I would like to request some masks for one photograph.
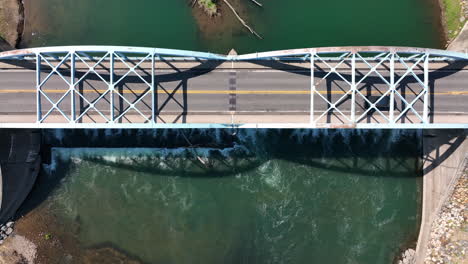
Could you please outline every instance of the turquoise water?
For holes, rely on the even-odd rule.
[[[84,132],[62,131],[46,131],[44,141],[52,146],[50,165],[45,165],[38,186],[56,183],[43,204],[63,222],[63,228],[79,239],[81,247],[95,249],[108,244],[147,263],[391,263],[401,248],[416,238],[420,219],[422,181],[419,163],[419,132],[385,131],[320,130],[241,130],[236,132],[220,130],[188,130],[181,132],[175,131],[92,131]],[[191,141],[194,147],[176,146],[183,145],[182,132]],[[106,144],[118,148],[83,148],[89,145],[102,146]],[[151,146],[144,148],[122,148],[126,144]],[[102,139],[105,133],[108,141]]]
[[[26,9],[26,26],[22,46],[81,45],[85,44],[145,46],[207,51],[226,53],[234,47],[239,53],[284,49],[325,46],[375,45],[413,46],[439,48],[443,47],[439,16],[435,1],[409,0],[378,1],[374,0],[340,0],[326,1],[292,0],[287,1],[273,0],[263,1],[264,7],[260,8],[249,1],[230,0],[242,17],[265,39],[261,40],[250,34],[232,15],[228,9],[222,9],[221,18],[212,19],[202,16],[196,16],[186,0],[120,0],[106,1],[84,0],[24,0]]]

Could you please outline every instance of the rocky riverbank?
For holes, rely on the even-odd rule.
[[[4,241],[8,236],[12,234],[13,230],[13,228],[14,222],[10,221],[10,222],[5,223],[7,224],[0,225],[0,245],[4,243]]]
[[[68,230],[64,230],[53,212],[47,207],[41,206],[29,212],[15,222],[13,230],[0,246],[0,264],[50,264],[73,263],[93,264],[94,263],[111,264],[115,263],[136,264],[142,263],[137,259],[131,258],[124,253],[110,245],[105,245],[88,248],[82,247],[76,237]],[[75,227],[79,230],[79,224]]]
[[[24,9],[23,5],[22,0],[2,0],[0,3],[0,51],[2,50],[16,48],[20,42],[24,26]]]
[[[425,264],[446,263],[457,263],[464,264],[468,263],[468,165],[465,165],[465,169],[461,174],[450,197],[444,203],[432,226],[428,247],[427,256],[425,259]]]

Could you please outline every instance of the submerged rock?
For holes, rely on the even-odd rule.
[[[116,263],[137,264],[141,264],[140,260],[133,259],[128,256],[124,253],[114,248],[110,247],[104,247],[100,248],[87,249],[82,262],[91,264],[94,263]]]

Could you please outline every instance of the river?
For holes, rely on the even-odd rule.
[[[44,143],[51,160],[46,160],[34,190],[22,211],[41,210],[53,216],[57,224],[49,231],[55,236],[72,236],[79,248],[99,254],[100,250],[111,248],[141,263],[338,263],[387,264],[395,260],[402,249],[413,245],[418,233],[421,214],[422,175],[420,170],[421,136],[419,131],[359,130],[129,130],[125,131],[97,130],[44,130]],[[267,0],[262,9],[247,1],[231,0],[239,12],[265,39],[259,40],[243,28],[225,8],[217,18],[206,18],[200,10],[190,8],[185,0],[122,0],[106,1],[84,0],[24,0],[26,16],[25,30],[21,45],[25,47],[60,45],[118,45],[160,47],[226,53],[234,47],[239,53],[307,47],[363,45],[396,45],[441,48],[443,44],[436,1],[408,0],[380,1],[371,0],[291,1]]]
[[[404,247],[411,245],[417,236],[420,219],[422,183],[420,167],[420,131],[371,130],[367,131],[349,130],[166,130],[99,131],[43,130],[44,144],[50,147],[51,159],[47,160],[29,203],[40,203],[40,208],[54,215],[60,224],[48,230],[54,236],[65,233],[76,238],[81,248],[99,251],[103,248],[113,248],[144,263],[359,263],[364,264],[391,263]],[[194,144],[187,148],[186,137]]]
[[[435,0],[394,0],[390,1],[360,0],[351,1],[347,0],[316,1],[304,0],[265,0],[263,8],[259,8],[250,1],[230,0],[242,16],[264,39],[257,39],[236,20],[227,8],[222,8],[220,16],[212,19],[202,14],[197,8],[193,10],[185,0],[120,0],[106,1],[84,0],[24,0],[26,16],[22,47],[62,45],[116,45],[156,47],[216,52],[226,54],[232,47],[240,53],[321,46],[389,45],[440,48],[444,46],[440,24],[440,14]]]

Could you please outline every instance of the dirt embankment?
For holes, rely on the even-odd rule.
[[[23,5],[22,0],[1,0],[0,3],[0,51],[17,47],[17,46],[21,40],[24,24],[24,9]]]
[[[464,52],[468,52],[468,26],[466,25],[468,20],[468,0],[437,0],[439,7],[442,28],[443,28],[444,37],[444,41],[447,49],[453,51]]]

